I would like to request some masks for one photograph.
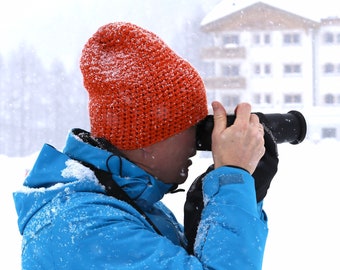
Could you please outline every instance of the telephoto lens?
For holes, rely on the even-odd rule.
[[[259,117],[260,122],[264,127],[266,132],[271,132],[271,134],[277,144],[284,143],[298,144],[302,142],[305,138],[307,130],[307,125],[304,116],[299,111],[292,110],[285,114],[276,113],[270,114],[265,114],[258,112],[254,113]],[[197,124],[196,137],[196,146],[197,150],[207,151],[211,151],[211,136],[214,125],[213,115],[209,115]],[[229,127],[233,124],[236,117],[235,115],[227,115],[227,126]]]

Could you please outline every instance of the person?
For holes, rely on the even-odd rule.
[[[257,115],[251,113],[251,104],[241,102],[235,109],[236,119],[234,125],[226,126],[226,110],[220,102],[213,101],[214,125],[212,136],[212,146],[213,166],[199,178],[201,182],[201,202],[203,206],[198,217],[198,224],[194,231],[192,253],[187,250],[188,240],[184,227],[161,201],[165,194],[176,191],[178,186],[186,181],[192,157],[196,154],[195,127],[208,113],[205,88],[202,79],[194,68],[165,44],[157,35],[132,23],[116,22],[101,26],[83,47],[80,63],[84,84],[89,96],[90,132],[77,128],[71,129],[62,152],[48,144],[44,145],[33,167],[24,181],[23,188],[13,194],[18,217],[19,230],[22,235],[22,269],[217,269],[261,269],[267,234],[267,217],[262,208],[264,199],[258,200],[253,175],[266,151],[263,128]]]

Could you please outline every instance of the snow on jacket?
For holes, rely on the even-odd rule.
[[[240,169],[227,167],[218,168],[205,176],[203,187],[205,207],[203,211],[195,246],[195,256],[189,255],[183,246],[185,242],[182,225],[178,223],[168,208],[160,201],[172,186],[162,183],[129,161],[85,142],[71,132],[68,137],[65,148],[62,153],[49,145],[44,145],[33,168],[25,180],[23,188],[13,194],[18,216],[18,224],[20,232],[23,236],[22,247],[22,269],[139,269],[235,269],[240,270],[261,269],[263,255],[267,234],[266,216],[262,210],[262,204],[256,204],[254,181],[250,174]],[[156,233],[153,228],[137,210],[127,203],[106,195],[104,187],[100,184],[92,171],[76,160],[89,163],[99,168],[113,173],[113,178],[142,209],[159,229],[163,236]]]

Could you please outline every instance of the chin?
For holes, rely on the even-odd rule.
[[[162,181],[168,184],[182,184],[187,180],[188,176],[188,169],[182,169],[177,173],[167,177],[166,181]]]
[[[182,176],[181,174],[181,176],[178,180],[177,178],[177,184],[181,184],[185,183],[186,179],[187,181],[188,175],[187,174]]]

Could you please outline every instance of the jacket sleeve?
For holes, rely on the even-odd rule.
[[[208,173],[203,181],[203,193],[204,207],[196,238],[194,249],[195,255],[208,269],[262,269],[262,262],[266,239],[268,230],[266,216],[262,209],[262,203],[257,204],[254,184],[254,180],[249,173],[241,169],[229,167],[222,167]]]

